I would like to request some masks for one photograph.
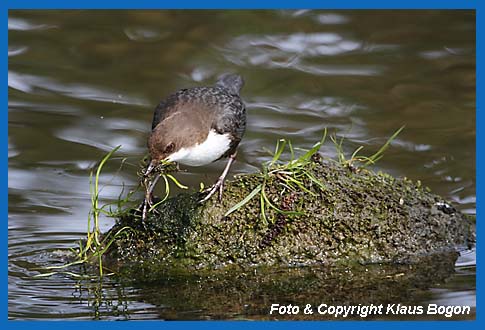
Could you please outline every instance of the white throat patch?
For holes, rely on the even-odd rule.
[[[168,157],[167,160],[172,161],[191,166],[200,166],[208,164],[220,158],[229,148],[231,141],[228,134],[217,134],[214,130],[210,130],[206,140],[202,143],[189,148],[182,148]]]

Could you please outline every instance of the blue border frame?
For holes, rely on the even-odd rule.
[[[472,9],[477,8],[477,1],[465,0],[396,0],[392,1],[378,0],[369,0],[365,1],[353,0],[325,0],[321,1],[313,0],[233,0],[229,1],[217,0],[200,1],[194,0],[190,0],[178,1],[174,0],[168,1],[144,0],[133,1],[121,0],[117,1],[95,0],[74,1],[56,0],[45,0],[41,2],[34,0],[5,0],[7,8],[14,9],[100,9],[104,8],[129,9],[153,9],[157,8],[170,9],[257,9],[280,8],[284,9],[288,8],[299,9],[306,8],[345,9]]]
[[[5,74],[8,70],[8,30],[7,25],[9,9],[151,9],[159,8],[170,9],[248,9],[293,8],[356,9],[476,9],[477,35],[476,59],[480,59],[483,52],[483,28],[485,20],[482,14],[483,6],[479,0],[396,0],[392,1],[376,0],[363,1],[355,0],[329,0],[325,1],[307,0],[243,0],[224,1],[220,0],[198,1],[194,0],[174,1],[165,3],[155,0],[119,1],[89,0],[79,1],[63,0],[0,0],[0,14],[5,28],[0,31],[4,56],[1,66]],[[257,328],[274,329],[288,328],[312,329],[324,327],[339,328],[349,328],[365,326],[380,328],[403,328],[412,327],[425,329],[436,327],[441,329],[470,328],[483,328],[483,299],[480,295],[483,283],[480,277],[482,260],[479,243],[477,246],[477,298],[476,321],[453,321],[449,322],[435,321],[368,321],[364,323],[360,321],[298,321],[298,325],[293,321],[273,322],[214,322],[173,322],[165,323],[140,321],[134,322],[97,322],[96,327],[109,328],[127,328],[136,325],[149,329],[162,327],[171,328],[196,327],[200,329],[235,328]],[[4,277],[2,311],[4,316],[0,322],[1,327],[20,329],[36,327],[40,329],[68,329],[86,326],[87,321],[71,322],[62,321],[60,322],[8,321],[8,289],[7,284],[8,222],[4,221],[4,249],[1,257],[4,265]],[[1,164],[2,173],[1,182],[2,209],[5,221],[8,217],[8,115],[7,106],[0,112],[2,125],[1,136],[5,155]],[[476,111],[476,145],[477,215],[482,214],[483,207],[481,203],[483,177],[480,170],[483,163],[483,156],[480,152],[483,148],[483,134],[479,129],[484,123],[484,113]],[[477,60],[477,79],[476,83],[477,109],[482,108],[483,101],[478,92],[483,85],[483,64]],[[6,74],[4,76],[5,85],[1,92],[1,96],[4,106],[8,101],[8,83]],[[482,231],[482,225],[477,220],[477,237]]]

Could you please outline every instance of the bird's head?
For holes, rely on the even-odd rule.
[[[154,131],[150,136],[148,140],[148,147],[151,159],[151,160],[145,172],[145,176],[147,176],[156,169],[160,167],[167,167],[171,162],[168,161],[169,156],[175,152],[176,147],[175,142],[162,136]]]

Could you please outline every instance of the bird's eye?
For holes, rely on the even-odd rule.
[[[172,142],[168,144],[165,148],[164,153],[168,154],[169,153],[173,152],[173,151],[175,148],[175,144]]]

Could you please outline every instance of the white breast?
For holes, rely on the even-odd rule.
[[[211,130],[208,135],[207,139],[202,143],[198,144],[193,147],[187,148],[182,148],[168,157],[167,160],[172,161],[191,166],[200,166],[208,164],[220,158],[229,148],[231,141],[228,134],[224,134],[222,135],[217,133],[213,130]]]

